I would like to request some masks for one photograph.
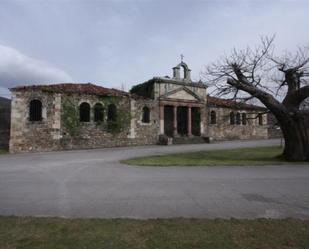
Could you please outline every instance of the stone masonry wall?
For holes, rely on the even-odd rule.
[[[102,103],[104,107],[104,122],[99,125],[94,122],[93,111],[91,113],[91,118],[90,122],[80,124],[79,133],[75,136],[70,136],[66,128],[62,125],[62,137],[60,140],[60,149],[70,149],[93,148],[139,145],[155,144],[157,140],[156,124],[153,122],[145,125],[141,124],[142,109],[146,104],[147,101],[137,100],[130,99],[126,97],[120,97],[117,104],[117,115],[125,114],[129,116],[121,131],[115,133],[109,132],[106,126],[107,124],[107,106],[109,102],[108,98],[100,98],[96,96],[75,95],[71,97],[64,97],[78,107],[81,102],[86,102],[90,104],[92,110],[94,105],[97,103]],[[149,103],[146,105],[151,107]],[[153,113],[151,109],[151,114]]]
[[[250,110],[235,110],[227,108],[210,107],[206,109],[208,112],[207,119],[208,119],[206,131],[206,135],[216,140],[222,140],[245,139],[264,139],[268,138],[267,125],[267,115],[263,113],[263,125],[259,125],[257,117],[258,112]],[[238,112],[242,113],[246,113],[247,119],[247,124],[245,125],[242,124],[238,125],[236,123],[236,116],[235,119],[235,124],[233,125],[230,124],[230,113],[232,110],[235,114]],[[210,112],[215,110],[216,114],[216,124],[210,124]]]
[[[127,97],[119,97],[112,99],[117,107],[117,111],[118,115],[123,114],[128,116],[126,124],[121,125],[120,131],[114,132],[107,129],[107,105],[112,98],[81,94],[66,94],[50,93],[35,91],[26,91],[22,92],[12,92],[12,118],[10,148],[10,152],[47,151],[69,149],[79,149],[123,146],[153,144],[157,143],[158,130],[156,104],[152,101],[141,99],[134,100]],[[68,103],[76,108],[76,115],[78,115],[78,107],[82,102],[86,102],[90,104],[91,108],[90,115],[90,122],[79,123],[76,134],[72,135],[69,128],[65,126],[62,115],[65,107]],[[42,121],[36,122],[29,121],[29,102],[34,99],[38,99],[43,103]],[[104,107],[104,121],[100,124],[94,122],[94,115],[93,108],[96,103],[102,103]],[[143,106],[148,106],[151,111],[149,124],[143,124],[141,121]]]
[[[46,151],[58,149],[59,145],[58,141],[55,137],[55,134],[60,134],[59,114],[59,101],[61,101],[61,97],[59,94],[51,93],[44,93],[37,91],[29,91],[27,92],[12,92],[12,101],[11,124],[10,152],[37,151]],[[42,121],[37,121],[35,122],[29,121],[29,105],[31,100],[36,99],[42,101]],[[58,109],[54,108],[58,106]]]

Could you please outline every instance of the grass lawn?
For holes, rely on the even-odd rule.
[[[279,146],[273,146],[271,147],[262,147],[248,148],[234,149],[224,150],[204,151],[188,153],[177,154],[173,154],[154,156],[141,157],[120,161],[123,163],[131,165],[154,166],[213,166],[217,165],[228,166],[265,165],[277,165],[292,164],[289,162],[285,161],[278,157],[282,152],[282,148]]]
[[[0,217],[0,248],[11,249],[15,248],[32,249],[60,249],[58,248],[75,249],[79,248],[88,249],[100,248],[109,249],[125,249],[129,248],[136,249],[146,248],[181,249],[189,249],[208,248],[213,249],[220,248],[229,249],[233,248],[268,249],[292,249],[309,248],[309,221],[305,221],[289,219],[283,220],[270,220],[266,219],[248,220],[238,220],[234,219],[228,220],[218,219],[214,220],[200,219],[167,219],[145,220],[117,219],[72,219],[50,218],[36,218]]]

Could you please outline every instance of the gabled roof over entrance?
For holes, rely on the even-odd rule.
[[[185,86],[183,86],[178,88],[163,95],[159,96],[159,99],[168,99],[183,100],[196,101],[200,102],[205,101],[202,99],[196,94]]]

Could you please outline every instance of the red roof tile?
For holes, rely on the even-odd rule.
[[[255,105],[238,102],[234,100],[223,99],[207,95],[207,106],[223,107],[227,108],[238,109],[243,109],[260,110],[264,110],[267,108]]]
[[[12,91],[21,91],[36,90],[49,92],[66,93],[74,93],[91,94],[105,96],[129,96],[131,95],[127,92],[122,91],[115,89],[107,88],[89,83],[59,83],[61,84],[42,85],[38,85],[20,86],[9,89]]]

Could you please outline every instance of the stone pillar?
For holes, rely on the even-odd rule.
[[[159,113],[160,125],[160,134],[164,134],[164,105],[160,105],[159,107],[160,109]]]
[[[54,114],[52,117],[52,127],[53,131],[51,132],[54,140],[60,140],[58,139],[62,138],[61,131],[61,94],[55,94],[54,96],[53,105],[54,109],[53,110]]]
[[[174,67],[173,70],[173,78],[176,79],[180,79],[180,67]]]
[[[173,135],[176,136],[178,135],[177,128],[177,106],[173,106]]]
[[[192,120],[191,110],[191,106],[189,106],[187,112],[187,126],[188,132],[187,130],[188,136],[192,136],[192,122],[191,118]]]
[[[130,100],[130,114],[131,118],[130,123],[130,133],[126,136],[131,139],[137,138],[136,137],[136,117],[135,119],[136,115],[135,116],[136,108],[136,102],[133,98],[131,99]]]
[[[189,81],[191,81],[191,70],[189,69],[187,69],[185,75],[186,76],[185,79]]]
[[[201,136],[204,136],[205,134],[205,129],[204,125],[206,121],[206,112],[205,108],[200,108],[200,132]]]

